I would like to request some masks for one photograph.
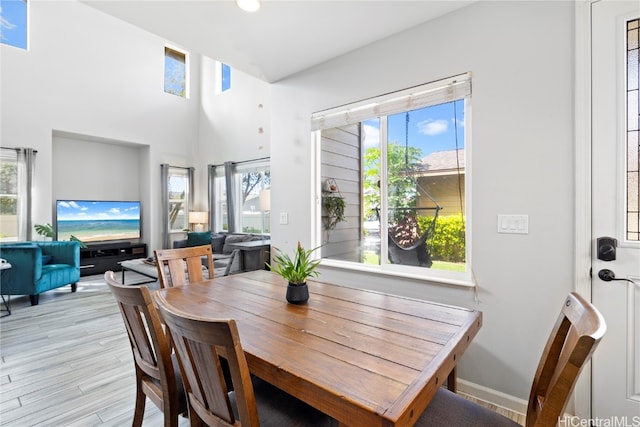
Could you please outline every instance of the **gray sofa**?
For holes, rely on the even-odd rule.
[[[173,248],[178,248],[202,245],[209,241],[212,247],[215,269],[225,269],[226,274],[233,274],[241,272],[241,263],[239,250],[233,248],[231,244],[242,242],[262,240],[268,239],[270,237],[261,235],[248,233],[232,233],[200,232],[188,232],[187,239],[179,240],[173,242]]]

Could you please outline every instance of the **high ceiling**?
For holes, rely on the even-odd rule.
[[[357,0],[353,1],[325,0],[299,0],[293,1],[263,0],[262,8],[256,13],[246,13],[237,8],[233,0],[129,0],[125,1],[103,0],[80,0],[88,5],[164,38],[168,41],[191,52],[196,52],[228,64],[235,68],[268,82],[273,82],[361,47],[465,6],[476,0],[454,1]]]

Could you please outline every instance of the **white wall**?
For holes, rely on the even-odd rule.
[[[312,227],[310,113],[468,71],[473,73],[471,144],[473,268],[478,281],[478,306],[471,290],[325,269],[323,279],[482,309],[485,325],[462,361],[460,377],[524,399],[527,395],[538,358],[564,295],[572,289],[573,255],[573,13],[573,2],[482,2],[331,61],[271,86],[235,71],[230,92],[216,96],[213,87],[213,61],[191,54],[191,98],[186,99],[163,93],[163,40],[77,2],[31,2],[31,36],[29,53],[0,44],[0,143],[4,146],[27,146],[37,149],[35,223],[51,221],[52,181],[75,182],[84,195],[91,183],[71,169],[61,177],[53,160],[53,132],[65,132],[127,144],[141,151],[139,172],[113,163],[113,169],[122,173],[137,173],[140,196],[145,201],[145,240],[152,250],[160,245],[159,165],[196,166],[198,208],[206,206],[206,164],[272,156],[272,235],[275,246],[291,249],[297,241],[310,244]],[[500,213],[529,214],[529,235],[496,234],[496,215]],[[289,212],[289,225],[278,225],[279,212]],[[90,162],[90,156],[82,155],[82,162]]]
[[[459,375],[464,379],[526,400],[537,362],[565,295],[573,288],[573,73],[573,2],[482,2],[335,59],[272,85],[272,239],[275,246],[288,250],[299,240],[308,245],[312,238],[312,201],[302,195],[310,194],[312,171],[309,116],[313,112],[469,71],[473,76],[470,162],[472,178],[472,267],[478,282],[478,305],[473,291],[400,279],[323,269],[324,279],[482,309],[485,325],[463,359]],[[529,214],[529,235],[496,234],[497,214]],[[289,225],[278,225],[279,212],[289,212]]]
[[[219,95],[215,90],[215,61],[189,51],[190,95],[188,99],[164,93],[164,46],[181,47],[81,3],[70,1],[30,2],[29,51],[0,44],[0,108],[1,116],[0,145],[10,147],[24,146],[37,149],[35,184],[34,223],[51,222],[53,199],[63,193],[70,198],[111,198],[113,189],[94,185],[99,178],[102,184],[110,182],[104,168],[113,168],[123,179],[137,184],[115,189],[143,201],[143,236],[150,249],[160,247],[162,226],[159,184],[160,163],[196,168],[195,209],[205,209],[207,205],[206,166],[230,160],[239,161],[269,156],[269,88],[267,84],[236,70],[232,70],[232,89]],[[53,134],[72,135],[74,140],[90,142],[97,151],[91,156],[92,149],[69,153],[65,150],[57,154],[59,159],[68,156],[83,164],[76,168],[55,165]],[[113,162],[116,150],[112,144],[126,145],[140,154],[136,167],[131,167],[131,158],[124,162]],[[85,170],[94,171],[91,177],[86,176]],[[113,155],[103,157],[104,149]],[[56,182],[63,186],[54,190]]]
[[[145,163],[133,169],[113,163],[108,166],[119,174],[131,175],[143,204],[145,241],[153,248],[160,244],[159,164],[165,162],[180,166],[191,166],[198,137],[199,85],[199,56],[192,56],[197,66],[191,67],[192,97],[187,99],[163,93],[163,58],[164,40],[77,2],[30,2],[30,29],[29,52],[1,44],[2,129],[0,134],[2,146],[25,146],[37,149],[35,184],[34,223],[50,222],[52,213],[53,177],[56,164],[52,162],[53,133],[58,131],[84,135],[89,139],[121,141],[148,151]],[[76,192],[90,198],[106,198],[108,194],[91,190],[94,180],[108,178],[76,173],[87,169],[102,170],[106,159],[96,154],[93,169],[90,157],[79,155],[76,160],[84,162],[83,167],[59,169],[55,172],[68,175],[58,179],[78,187],[58,189],[69,197],[77,197]]]

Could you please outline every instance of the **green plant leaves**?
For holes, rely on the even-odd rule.
[[[293,260],[289,255],[274,247],[275,254],[274,259],[274,265],[267,264],[271,270],[275,272],[293,284],[301,284],[306,283],[307,278],[312,277],[317,277],[319,273],[316,269],[320,265],[320,260],[313,260],[311,257],[314,251],[320,247],[305,250],[299,241],[293,258]]]

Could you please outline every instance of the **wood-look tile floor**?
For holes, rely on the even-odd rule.
[[[88,276],[81,279],[76,293],[71,293],[69,286],[41,294],[39,306],[31,307],[27,296],[11,297],[12,315],[0,319],[0,426],[123,426],[131,424],[135,397],[135,381],[132,355],[122,319],[108,288],[101,276]],[[159,426],[163,424],[162,414],[148,398],[143,426]],[[523,424],[525,416],[486,404],[492,408]],[[188,418],[179,417],[179,426],[189,426]],[[127,283],[136,278],[127,274]]]

